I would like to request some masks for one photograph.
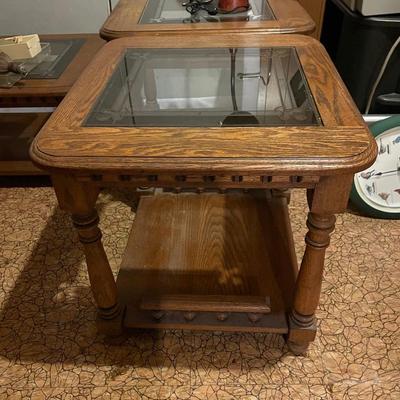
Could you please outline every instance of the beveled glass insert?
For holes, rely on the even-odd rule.
[[[41,58],[37,66],[29,72],[28,76],[23,79],[58,79],[68,66],[77,54],[85,42],[85,39],[78,38],[76,39],[57,39],[48,41],[49,47],[45,53]]]
[[[223,14],[219,12],[215,15],[208,14],[207,10],[202,9],[191,15],[186,9],[185,0],[147,0],[147,2],[138,24],[149,24],[160,23],[173,24],[184,23],[238,21],[248,21],[271,20],[275,19],[274,15],[269,5],[267,0],[250,0],[250,9],[244,12]],[[218,0],[213,0],[206,6],[217,10]]]
[[[320,125],[321,121],[294,48],[207,49],[130,49],[126,51],[85,122],[85,126],[168,127],[216,127],[249,125],[256,126],[277,126]]]

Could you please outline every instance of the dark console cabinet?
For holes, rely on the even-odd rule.
[[[389,51],[400,35],[400,14],[387,16],[365,17],[358,13],[352,11],[340,0],[327,0],[324,22],[321,37],[321,41],[327,49],[358,107],[361,112],[365,112],[369,95]],[[373,98],[370,113],[393,114],[400,113],[400,45],[398,46],[388,64],[386,70]],[[396,92],[399,96],[394,96]]]

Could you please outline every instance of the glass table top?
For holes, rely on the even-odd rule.
[[[24,79],[55,79],[59,78],[79,51],[85,42],[85,39],[64,39],[48,40],[49,48],[41,58],[39,63],[32,69]]]
[[[170,24],[183,23],[211,22],[246,21],[273,20],[275,18],[267,0],[249,0],[250,7],[247,11],[235,13],[224,13],[218,12],[214,15],[206,10],[217,10],[218,0],[213,0],[205,5],[207,9],[200,9],[192,14],[186,10],[188,1],[182,0],[147,0],[147,2],[138,24],[147,24],[166,23]]]
[[[295,49],[289,47],[275,48],[266,48],[226,49],[220,48],[198,49],[127,49],[83,125],[88,126],[133,127],[203,127],[248,126],[300,126],[321,125],[322,123],[300,63]]]

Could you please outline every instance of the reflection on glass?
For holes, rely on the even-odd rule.
[[[85,126],[136,126],[145,127],[152,126],[165,127],[184,126],[188,127],[203,126],[238,126],[247,125],[278,126],[317,125],[321,122],[294,48],[277,48],[263,49],[249,48],[240,49],[128,49],[113,74],[89,115]]]
[[[49,41],[46,52],[42,52],[37,56],[42,55],[32,70],[31,68],[28,75],[25,79],[58,79],[71,62],[85,42],[85,39],[76,38],[78,39],[53,40]]]
[[[275,19],[267,0],[249,0],[250,6],[249,11],[230,14],[217,13],[216,15],[211,15],[205,10],[200,10],[192,16],[186,9],[185,0],[148,0],[138,24],[167,23],[169,24],[178,23],[208,22],[249,21],[270,20]],[[207,5],[213,8],[217,8],[218,0],[213,0]]]

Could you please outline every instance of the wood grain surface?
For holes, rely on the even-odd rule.
[[[290,225],[282,224],[277,215],[287,212],[287,204],[270,201],[264,194],[258,196],[239,194],[222,195],[216,194],[162,194],[141,199],[117,281],[121,302],[127,305],[127,326],[137,326],[146,327],[156,325],[160,327],[171,326],[171,321],[154,321],[149,312],[142,310],[143,298],[173,298],[177,295],[187,295],[194,299],[199,296],[213,296],[230,301],[234,298],[249,302],[248,297],[270,298],[271,313],[263,317],[267,326],[276,321],[275,328],[286,329],[282,318],[293,293],[297,268],[296,260],[292,258],[292,242],[281,241],[277,231],[284,231],[284,236],[291,236]],[[291,294],[281,292],[279,277],[284,273],[287,283],[292,281]],[[172,327],[178,327],[181,323],[175,323]],[[222,303],[221,312],[226,311]],[[253,326],[248,320],[247,326]],[[220,323],[214,318],[216,325]]]
[[[268,314],[271,310],[269,297],[257,296],[229,296],[202,294],[204,295],[180,294],[162,295],[156,296],[148,295],[143,297],[140,304],[140,309],[145,310],[185,311],[200,312],[242,312],[261,313]]]
[[[31,150],[31,156],[38,165],[51,170],[74,170],[85,174],[89,171],[124,171],[143,173],[159,171],[179,173],[234,172],[284,174],[292,174],[298,172],[320,175],[353,172],[365,169],[374,161],[376,154],[376,145],[338,74],[321,44],[312,38],[294,35],[269,35],[249,34],[245,36],[220,35],[212,40],[205,36],[198,37],[195,43],[188,34],[177,37],[165,35],[158,37],[156,42],[152,36],[125,38],[110,42],[100,51],[37,137]],[[190,48],[195,46],[199,48],[220,47],[295,47],[323,122],[323,126],[309,127],[288,127],[194,128],[119,128],[83,127],[83,122],[114,70],[126,48]]]
[[[298,0],[299,2],[309,14],[312,18],[316,24],[316,28],[312,34],[316,39],[320,38],[323,24],[325,7],[326,0]]]
[[[107,40],[112,40],[123,37],[152,33],[158,35],[175,33],[216,34],[224,33],[229,34],[247,34],[252,32],[265,33],[310,33],[314,31],[315,25],[311,18],[297,0],[267,0],[275,16],[275,20],[201,23],[189,24],[139,24],[139,21],[147,1],[148,0],[120,0],[115,8],[104,24],[100,31],[100,36]]]

